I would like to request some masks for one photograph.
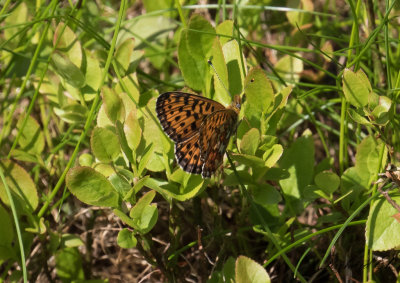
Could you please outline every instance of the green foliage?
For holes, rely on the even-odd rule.
[[[400,204],[399,194],[388,190],[399,185],[399,180],[379,179],[389,163],[398,164],[399,141],[398,90],[400,86],[398,40],[399,29],[395,21],[396,7],[388,6],[377,14],[371,9],[349,2],[344,11],[333,3],[316,6],[309,0],[288,0],[285,9],[272,9],[279,1],[252,1],[229,4],[202,7],[201,13],[193,12],[195,1],[144,1],[140,2],[88,2],[81,7],[58,5],[57,1],[33,4],[28,1],[5,2],[0,13],[3,20],[0,49],[2,67],[0,105],[2,115],[0,133],[0,279],[7,281],[39,281],[46,275],[50,281],[104,281],[115,276],[111,270],[118,270],[121,281],[143,280],[144,276],[153,281],[261,282],[299,280],[331,281],[338,277],[348,280],[389,282],[394,276],[380,273],[375,269],[377,251],[384,257],[400,247],[399,212],[394,203]],[[162,92],[181,90],[195,92],[227,106],[238,93],[242,99],[238,127],[229,144],[222,165],[210,180],[185,172],[176,164],[174,144],[163,131],[155,111],[156,99]],[[325,263],[335,268],[315,274],[315,270]],[[400,270],[397,261],[390,268]],[[375,8],[382,4],[372,0]],[[386,197],[379,197],[378,188]]]

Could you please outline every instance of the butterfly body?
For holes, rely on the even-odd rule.
[[[232,105],[226,108],[222,104],[202,96],[183,92],[168,92],[160,95],[157,100],[156,105],[156,109],[157,115],[165,133],[175,142],[175,156],[180,167],[187,172],[195,174],[201,174],[205,178],[210,177],[218,168],[222,163],[224,154],[229,141],[230,137],[236,130],[240,108],[240,97],[236,96]]]

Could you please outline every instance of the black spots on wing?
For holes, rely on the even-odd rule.
[[[186,110],[186,118],[190,117],[192,112],[190,110]]]
[[[181,117],[182,116],[178,115],[175,117],[175,121],[179,121]]]
[[[187,96],[185,96],[183,100],[184,100],[184,104],[187,105],[189,104],[189,97]]]
[[[180,125],[180,127],[183,127],[187,124],[185,122],[181,122]]]
[[[199,115],[197,113],[193,113],[193,116],[195,120],[198,120],[199,119]]]
[[[192,108],[193,112],[195,110],[197,105],[199,102],[199,100],[194,100],[194,101],[191,108]]]
[[[190,126],[191,128],[191,130],[195,131],[197,129],[196,122],[195,120],[194,122],[192,122]]]
[[[210,109],[211,105],[211,103],[207,102],[206,105],[205,110],[208,111]]]
[[[175,154],[177,162],[184,171],[195,174],[200,174],[202,169],[203,164],[199,157],[200,153],[198,142],[198,135],[189,140],[184,141],[175,145]]]

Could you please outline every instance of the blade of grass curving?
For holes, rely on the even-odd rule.
[[[66,166],[57,183],[54,188],[46,199],[46,201],[43,205],[38,214],[39,217],[42,217],[49,205],[56,195],[58,191],[63,183],[67,173],[71,167],[74,162],[80,148],[80,144],[82,143],[88,132],[91,126],[92,122],[95,118],[95,115],[100,103],[100,92],[101,88],[99,87],[88,116],[83,130],[80,136],[76,146]],[[110,65],[112,61],[116,44],[117,39],[121,25],[122,19],[125,13],[126,9],[126,0],[122,0],[120,6],[118,17],[110,48],[108,54],[107,58],[103,72],[101,81],[100,85],[104,84],[107,76]]]
[[[387,88],[390,89],[392,88],[392,84],[391,65],[392,65],[391,60],[391,51],[389,39],[389,22],[385,20],[384,25],[384,40],[386,55],[386,69],[387,73],[386,77],[387,83]],[[389,0],[385,0],[386,13],[384,14],[388,15],[390,11],[388,10],[389,4]],[[395,2],[397,1],[393,1],[391,2]]]
[[[10,188],[9,188],[4,175],[2,167],[0,165],[0,177],[2,181],[7,195],[9,200],[12,213],[14,220],[17,236],[20,250],[21,258],[21,266],[23,274],[23,279],[25,283],[27,282],[27,276],[26,263],[24,249],[20,227],[16,209],[12,196]]]
[[[307,254],[310,252],[311,248],[312,247],[308,247],[301,257],[300,258],[296,266],[296,268],[294,273],[294,277],[295,279],[299,266],[300,268],[300,265]]]

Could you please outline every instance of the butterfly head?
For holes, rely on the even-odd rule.
[[[234,99],[232,103],[229,108],[233,109],[235,112],[239,113],[241,108],[241,102],[242,104],[241,97],[239,95],[235,95]]]

